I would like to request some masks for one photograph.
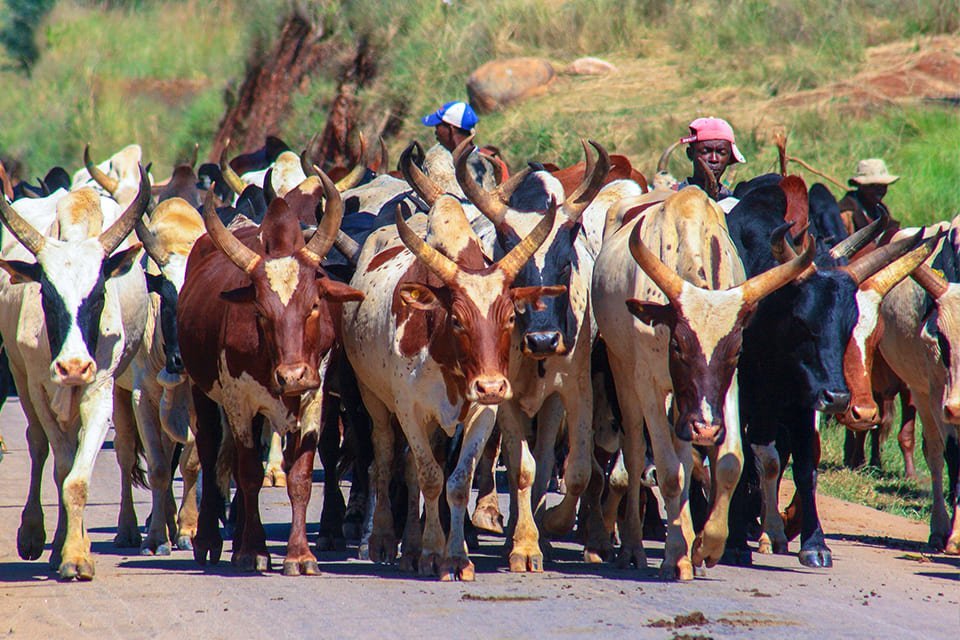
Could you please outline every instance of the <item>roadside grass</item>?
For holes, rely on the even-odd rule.
[[[930,474],[921,451],[921,440],[919,420],[917,426],[917,444],[915,450],[915,463],[918,475],[918,480],[909,480],[904,477],[903,460],[894,431],[881,445],[882,470],[867,465],[856,471],[843,467],[843,448],[846,428],[832,420],[822,426],[820,435],[822,456],[818,474],[818,492],[848,501],[919,521],[929,521],[931,499]],[[895,429],[899,429],[899,416],[895,423]],[[867,458],[869,462],[869,437],[868,438]]]

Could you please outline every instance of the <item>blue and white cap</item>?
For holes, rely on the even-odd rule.
[[[461,129],[470,130],[474,128],[478,122],[479,118],[469,104],[461,101],[447,102],[438,110],[422,118],[422,122],[425,126],[434,127],[438,125],[442,122],[452,125]]]

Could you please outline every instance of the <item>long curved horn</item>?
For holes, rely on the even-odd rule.
[[[678,140],[670,145],[661,155],[656,165],[657,172],[666,172],[667,168],[667,164],[671,155],[677,147],[683,144],[682,140]]]
[[[583,212],[596,196],[603,186],[610,169],[611,163],[609,155],[603,147],[590,139],[589,143],[597,152],[597,159],[591,163],[586,141],[581,140],[587,160],[587,164],[583,181],[565,201],[563,207],[566,214],[571,221],[578,221]]]
[[[162,267],[168,263],[170,257],[170,253],[162,244],[154,232],[151,231],[144,223],[142,219],[138,219],[135,226],[135,233],[143,245],[145,251],[150,258],[158,265]]]
[[[399,167],[404,179],[431,208],[439,196],[443,194],[443,190],[412,161],[412,153],[414,149],[418,149],[422,155],[422,149],[418,142],[412,142],[402,153],[399,160]]]
[[[0,160],[0,184],[2,184],[2,194],[12,202],[14,198],[14,193],[12,183],[6,171],[4,164]]]
[[[523,267],[540,247],[551,233],[555,221],[557,210],[557,203],[552,197],[548,208],[543,217],[528,235],[508,253],[499,260],[496,264],[505,275],[508,284],[512,282]]]
[[[816,252],[816,243],[808,238],[803,252],[788,261],[751,278],[741,285],[743,293],[744,303],[752,304],[757,302],[769,294],[799,277],[812,265]]]
[[[306,177],[319,177],[318,171],[308,156],[308,149],[306,148],[300,153],[300,162],[301,168]]]
[[[911,275],[916,283],[922,287],[936,301],[948,292],[949,286],[949,282],[935,271],[928,265],[922,263],[913,270]]]
[[[641,219],[635,227],[629,238],[629,248],[634,259],[641,268],[651,279],[664,294],[672,304],[680,297],[684,281],[679,275],[667,266],[645,246],[640,236],[643,224],[645,220]]]
[[[262,259],[260,255],[239,241],[223,224],[215,210],[213,190],[209,190],[206,194],[202,214],[204,224],[211,241],[239,268],[249,275],[258,265]]]
[[[389,155],[387,147],[382,136],[378,136],[378,145],[380,150],[378,163],[375,169],[375,173],[378,175],[382,175],[386,173],[389,165]]]
[[[357,265],[361,247],[355,240],[341,230],[338,230],[337,236],[334,244],[338,250],[342,253],[353,266]]]
[[[882,296],[886,295],[892,288],[907,277],[922,263],[926,260],[933,251],[940,236],[934,236],[922,242],[908,253],[882,269],[868,279],[864,285],[876,291]]]
[[[273,167],[271,166],[266,172],[264,176],[263,187],[264,196],[267,203],[268,204],[278,197],[275,189],[272,183]]]
[[[881,216],[867,225],[851,234],[845,239],[836,245],[830,250],[830,254],[834,259],[849,258],[854,255],[870,242],[880,235],[886,228],[890,220],[889,215],[885,210],[881,210]]]
[[[478,209],[483,215],[493,223],[495,227],[499,227],[504,220],[509,207],[500,198],[482,188],[473,178],[469,170],[467,163],[474,146],[472,142],[475,136],[471,135],[459,143],[453,152],[456,180],[467,197]]]
[[[921,229],[915,235],[895,241],[874,250],[846,266],[841,268],[851,275],[858,286],[887,266],[891,264],[917,247],[922,240],[923,230]]]
[[[99,185],[111,194],[115,192],[119,185],[119,181],[109,176],[101,170],[91,159],[89,151],[90,144],[88,142],[84,149],[84,153],[83,158],[85,167],[88,171],[92,179]]]
[[[227,152],[230,140],[228,139],[221,153],[219,161],[221,173],[226,184],[237,196],[241,195],[246,185],[232,168],[227,160]]]
[[[706,192],[713,200],[717,200],[719,196],[719,184],[713,172],[701,157],[697,156],[696,161],[700,166],[706,181]]]
[[[195,143],[194,146],[189,164],[191,168],[195,168],[197,163],[199,151],[199,143]]]
[[[358,132],[360,151],[357,161],[349,172],[342,178],[336,182],[336,188],[341,192],[352,188],[358,185],[366,173],[368,161],[367,155],[368,151],[366,141],[362,132]]]
[[[796,252],[787,237],[787,232],[792,228],[793,222],[787,222],[774,229],[771,235],[771,251],[773,255],[781,265],[797,257]]]
[[[459,266],[452,260],[422,240],[408,225],[404,219],[404,215],[410,211],[405,203],[399,203],[396,210],[396,224],[401,241],[415,256],[419,260],[439,278],[446,284],[452,284],[459,271]]]
[[[344,206],[340,193],[330,178],[322,171],[317,170],[324,190],[325,202],[323,215],[320,220],[316,231],[304,247],[299,250],[302,255],[308,259],[319,264],[330,250],[337,238],[343,216]]]
[[[148,176],[143,166],[138,163],[138,168],[140,175],[140,182],[138,194],[120,217],[106,230],[99,237],[99,241],[104,250],[105,255],[109,256],[131,232],[148,208],[152,194]]]
[[[29,250],[35,256],[44,246],[46,240],[45,236],[19,215],[15,209],[7,202],[5,197],[0,196],[0,220],[9,230],[23,246]]]

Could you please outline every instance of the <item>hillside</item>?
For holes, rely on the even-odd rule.
[[[417,119],[446,100],[466,98],[465,79],[479,64],[495,58],[522,55],[545,57],[559,69],[580,55],[598,55],[617,66],[616,74],[592,77],[559,75],[547,93],[481,119],[481,141],[499,146],[513,165],[532,159],[569,163],[579,159],[578,137],[589,137],[630,158],[648,174],[661,151],[698,115],[719,115],[731,120],[749,162],[732,178],[742,179],[773,169],[776,155],[769,141],[777,129],[788,133],[790,152],[844,181],[859,157],[880,156],[903,178],[887,196],[894,214],[913,223],[946,218],[960,211],[960,109],[960,4],[955,0],[909,3],[887,0],[831,0],[813,5],[795,0],[676,3],[665,0],[444,0],[378,0],[371,2],[302,2],[334,52],[298,88],[277,132],[296,148],[322,127],[338,84],[359,46],[370,49],[369,77],[356,88],[359,122],[368,134],[385,126],[393,159],[412,137],[428,142],[433,135]],[[268,49],[290,4],[268,1],[205,3],[198,0],[60,1],[38,30],[41,55],[30,77],[0,70],[0,156],[20,162],[24,177],[39,175],[55,164],[78,167],[83,144],[89,140],[101,155],[132,141],[140,142],[159,176],[198,142],[206,155],[228,102],[234,99],[247,65]],[[686,171],[681,153],[670,166],[678,176]]]

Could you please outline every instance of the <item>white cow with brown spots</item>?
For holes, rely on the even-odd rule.
[[[667,197],[663,202],[649,206],[655,195],[645,196],[648,207],[636,217],[632,206],[621,206],[607,233],[594,270],[592,300],[600,332],[609,346],[608,355],[623,416],[625,461],[629,476],[628,509],[618,564],[645,566],[639,505],[645,446],[642,428],[645,422],[652,442],[658,482],[666,506],[668,529],[661,575],[667,578],[693,579],[693,563],[716,564],[723,552],[727,531],[727,510],[742,467],[736,371],[744,325],[760,299],[803,272],[813,259],[813,243],[799,258],[745,282],[743,267],[728,234],[723,210],[700,189],[691,186]],[[692,465],[692,444],[711,446],[710,461],[715,476],[713,509],[700,539],[695,542],[688,499]]]

